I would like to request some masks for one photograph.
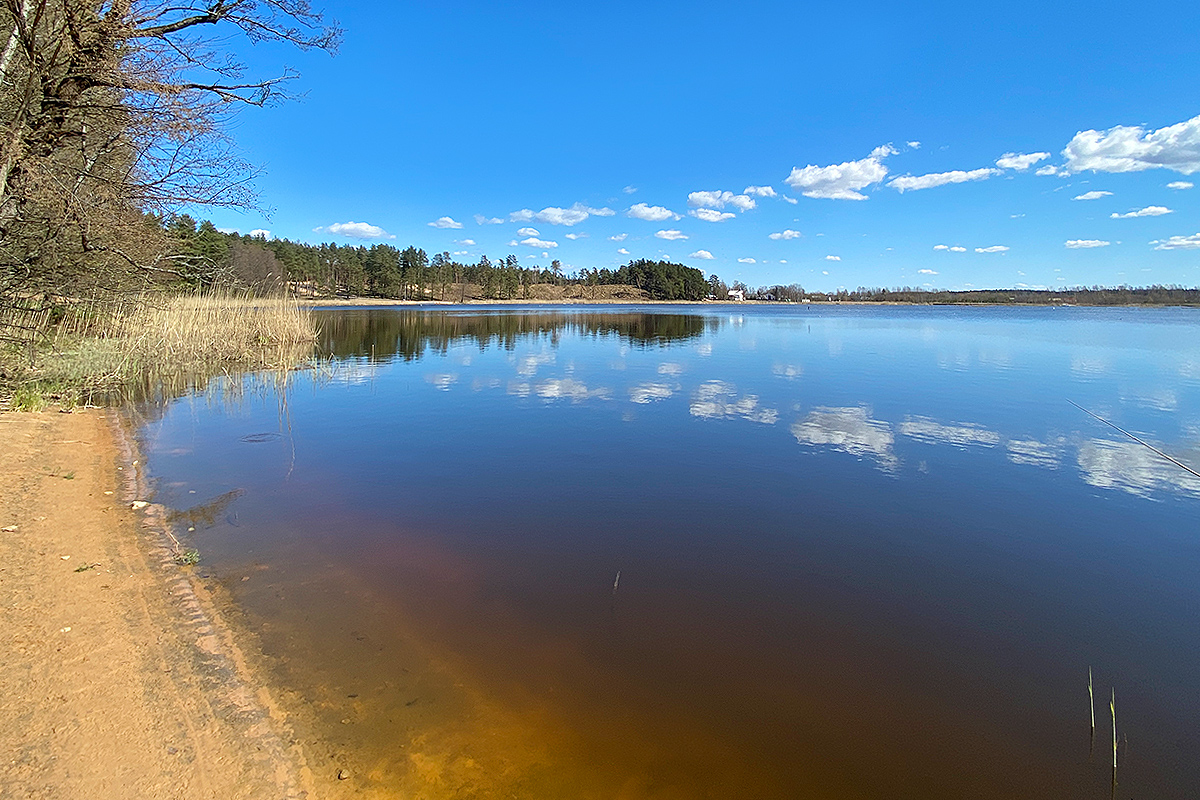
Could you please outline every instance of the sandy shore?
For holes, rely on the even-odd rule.
[[[145,490],[139,480],[138,459],[115,411],[0,413],[0,751],[0,796],[18,798],[297,798],[343,794],[335,775],[313,776],[285,715],[253,673],[198,571],[175,564],[160,507],[132,508]]]

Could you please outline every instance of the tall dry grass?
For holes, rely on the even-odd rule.
[[[252,370],[287,369],[308,361],[318,331],[311,311],[289,297],[259,298],[225,292],[167,297],[146,296],[103,303],[77,302],[71,306],[42,338],[52,343],[26,365],[16,383],[26,396],[45,395],[70,402],[104,402],[135,397],[176,394],[207,382],[214,376]]]

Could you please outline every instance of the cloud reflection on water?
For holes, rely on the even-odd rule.
[[[548,379],[535,384],[527,382],[513,381],[508,384],[507,390],[508,394],[523,397],[528,397],[533,394],[548,401],[567,399],[575,403],[591,399],[610,399],[612,394],[611,389],[604,387],[590,388],[585,384],[571,378]]]
[[[648,382],[629,388],[630,401],[640,404],[645,404],[670,398],[678,387],[663,383]]]
[[[1031,439],[1012,439],[1007,442],[1007,456],[1009,461],[1015,464],[1034,466],[1050,469],[1058,469],[1061,464],[1062,449],[1060,444],[1051,444]]]
[[[458,374],[448,373],[434,373],[425,376],[425,380],[436,388],[442,391],[448,391],[451,386],[457,382],[458,378]]]
[[[690,413],[694,416],[706,419],[727,419],[740,418],[763,424],[774,424],[778,419],[778,411],[772,408],[759,408],[759,397],[750,394],[739,397],[736,388],[730,383],[718,380],[704,382],[697,390],[690,406]]]
[[[993,447],[1001,443],[1001,438],[999,434],[975,423],[956,423],[944,424],[924,416],[907,416],[898,427],[900,433],[926,443],[941,443],[964,447],[970,445]]]
[[[815,409],[803,420],[793,424],[790,430],[800,444],[816,446],[824,446],[862,458],[873,458],[880,468],[889,472],[896,470],[900,463],[893,451],[894,437],[889,424],[871,418],[867,408],[857,406],[840,408],[820,407]]]
[[[1102,488],[1119,489],[1139,496],[1148,497],[1160,492],[1179,492],[1200,497],[1200,479],[1171,463],[1141,444],[1131,441],[1126,442],[1103,439],[1090,439],[1080,446],[1078,460],[1081,476],[1088,484]]]

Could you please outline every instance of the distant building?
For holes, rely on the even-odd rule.
[[[740,302],[745,300],[744,291],[736,289],[728,290],[728,299],[734,301],[738,301]]]

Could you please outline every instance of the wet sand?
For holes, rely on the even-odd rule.
[[[55,798],[299,798],[312,795],[326,777],[311,775],[285,715],[244,658],[198,572],[175,564],[158,507],[132,508],[144,491],[138,480],[138,460],[113,411],[6,413],[0,414],[0,747],[0,794],[6,797]]]

